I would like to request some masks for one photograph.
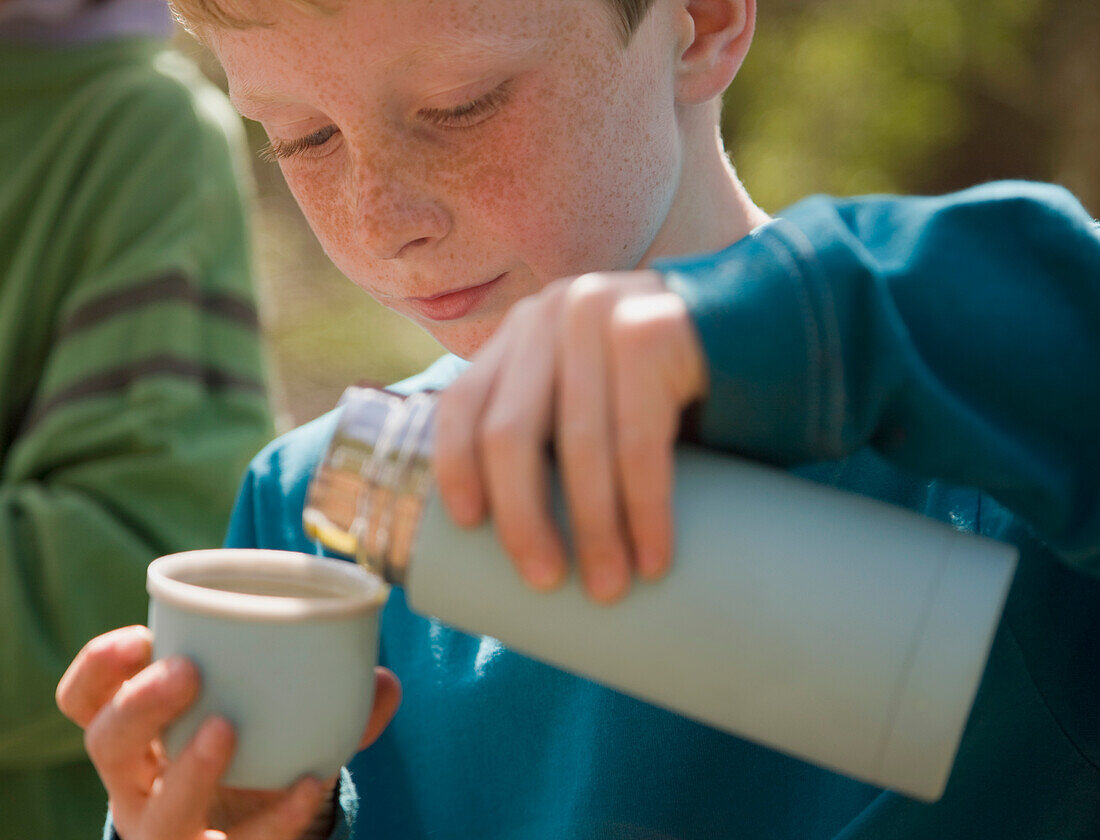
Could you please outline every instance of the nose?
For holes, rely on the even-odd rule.
[[[384,260],[406,257],[419,250],[424,250],[447,236],[453,226],[450,213],[433,194],[429,179],[413,177],[414,171],[423,171],[424,167],[403,166],[396,162],[384,163],[376,159],[364,161],[356,167],[354,189],[354,208],[359,240],[371,257]]]

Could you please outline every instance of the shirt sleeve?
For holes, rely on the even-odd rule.
[[[806,199],[716,257],[662,262],[669,286],[685,297],[709,361],[711,390],[698,415],[697,433],[703,442],[783,465],[842,457],[869,445],[898,466],[917,474],[983,490],[1030,523],[1065,559],[1087,564],[1100,546],[1100,228],[1069,193],[1052,186],[1006,181],[939,198]]]
[[[50,248],[75,252],[74,270],[58,280],[56,323],[22,426],[4,457],[0,474],[0,663],[0,766],[15,768],[84,757],[80,731],[55,708],[54,691],[61,674],[84,642],[107,629],[146,620],[145,566],[159,554],[220,544],[240,476],[251,456],[271,437],[251,279],[247,230],[233,135],[222,110],[202,105],[181,85],[165,78],[150,84],[120,85],[118,99],[100,104],[111,117],[85,161],[78,192],[66,196],[57,211],[73,232],[73,241],[55,240]]]

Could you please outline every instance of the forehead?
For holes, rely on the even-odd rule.
[[[466,69],[503,60],[520,60],[575,40],[615,31],[603,0],[351,0],[334,6],[330,13],[299,9],[286,2],[264,5],[265,25],[241,28],[213,27],[203,33],[226,70],[234,99],[263,99],[275,85],[285,94],[303,86],[313,89],[381,76],[395,78],[424,71],[441,77],[454,65]]]

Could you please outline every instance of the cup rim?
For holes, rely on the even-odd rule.
[[[256,549],[205,549],[164,555],[148,565],[146,588],[152,600],[184,610],[233,619],[287,622],[324,618],[343,617],[379,608],[385,603],[390,588],[380,577],[355,563],[291,551]],[[331,597],[304,597],[265,595],[220,590],[176,579],[180,571],[197,572],[220,570],[244,572],[260,567],[271,569],[273,563],[289,580],[322,581],[347,586],[347,593]]]

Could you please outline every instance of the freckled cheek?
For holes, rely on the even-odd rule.
[[[595,246],[602,248],[600,268],[632,268],[643,255],[665,219],[678,177],[676,127],[670,109],[660,108],[651,92],[639,91],[631,93],[629,84],[624,84],[617,101],[610,102],[599,118],[593,120],[589,142],[583,145],[583,171],[579,180],[586,194],[578,201],[585,209],[587,222],[584,231],[599,233]],[[651,107],[648,113],[643,110],[648,103]]]
[[[661,93],[661,79],[633,68],[602,66],[593,71],[606,84],[594,89],[590,84],[562,85],[562,94],[539,132],[539,141],[521,167],[531,174],[525,181],[531,209],[517,216],[516,224],[526,226],[524,234],[543,244],[556,261],[552,271],[558,276],[592,270],[633,268],[647,249],[665,217],[676,174],[676,126],[671,99]]]
[[[354,257],[355,225],[339,185],[330,178],[306,177],[284,168],[284,174],[290,189],[316,237],[329,257],[346,274],[354,280],[357,273]]]
[[[649,161],[641,159],[633,137],[626,137],[597,119],[589,123],[590,130],[575,140],[565,165],[569,174],[562,180],[551,212],[567,241],[555,244],[564,253],[572,252],[575,265],[568,273],[594,270],[631,268],[644,250],[643,243],[652,224],[652,210],[647,181],[642,172],[650,168]]]
[[[531,250],[550,237],[557,226],[549,211],[554,184],[545,171],[545,150],[538,141],[538,132],[521,125],[508,125],[505,129],[483,138],[479,149],[452,166],[453,176],[447,179],[446,192],[460,209],[459,222],[464,237],[476,238],[481,245],[506,251],[501,257],[519,260],[529,265],[538,255]]]
[[[496,138],[496,152],[481,165],[469,182],[475,186],[465,192],[465,201],[482,234],[512,250],[543,282],[609,265],[608,233],[617,240],[630,233],[630,224],[617,224],[623,193],[618,184],[624,176],[616,171],[608,173],[607,156],[601,147],[604,137],[580,130],[573,122],[559,117],[548,124],[523,130],[508,138]]]

